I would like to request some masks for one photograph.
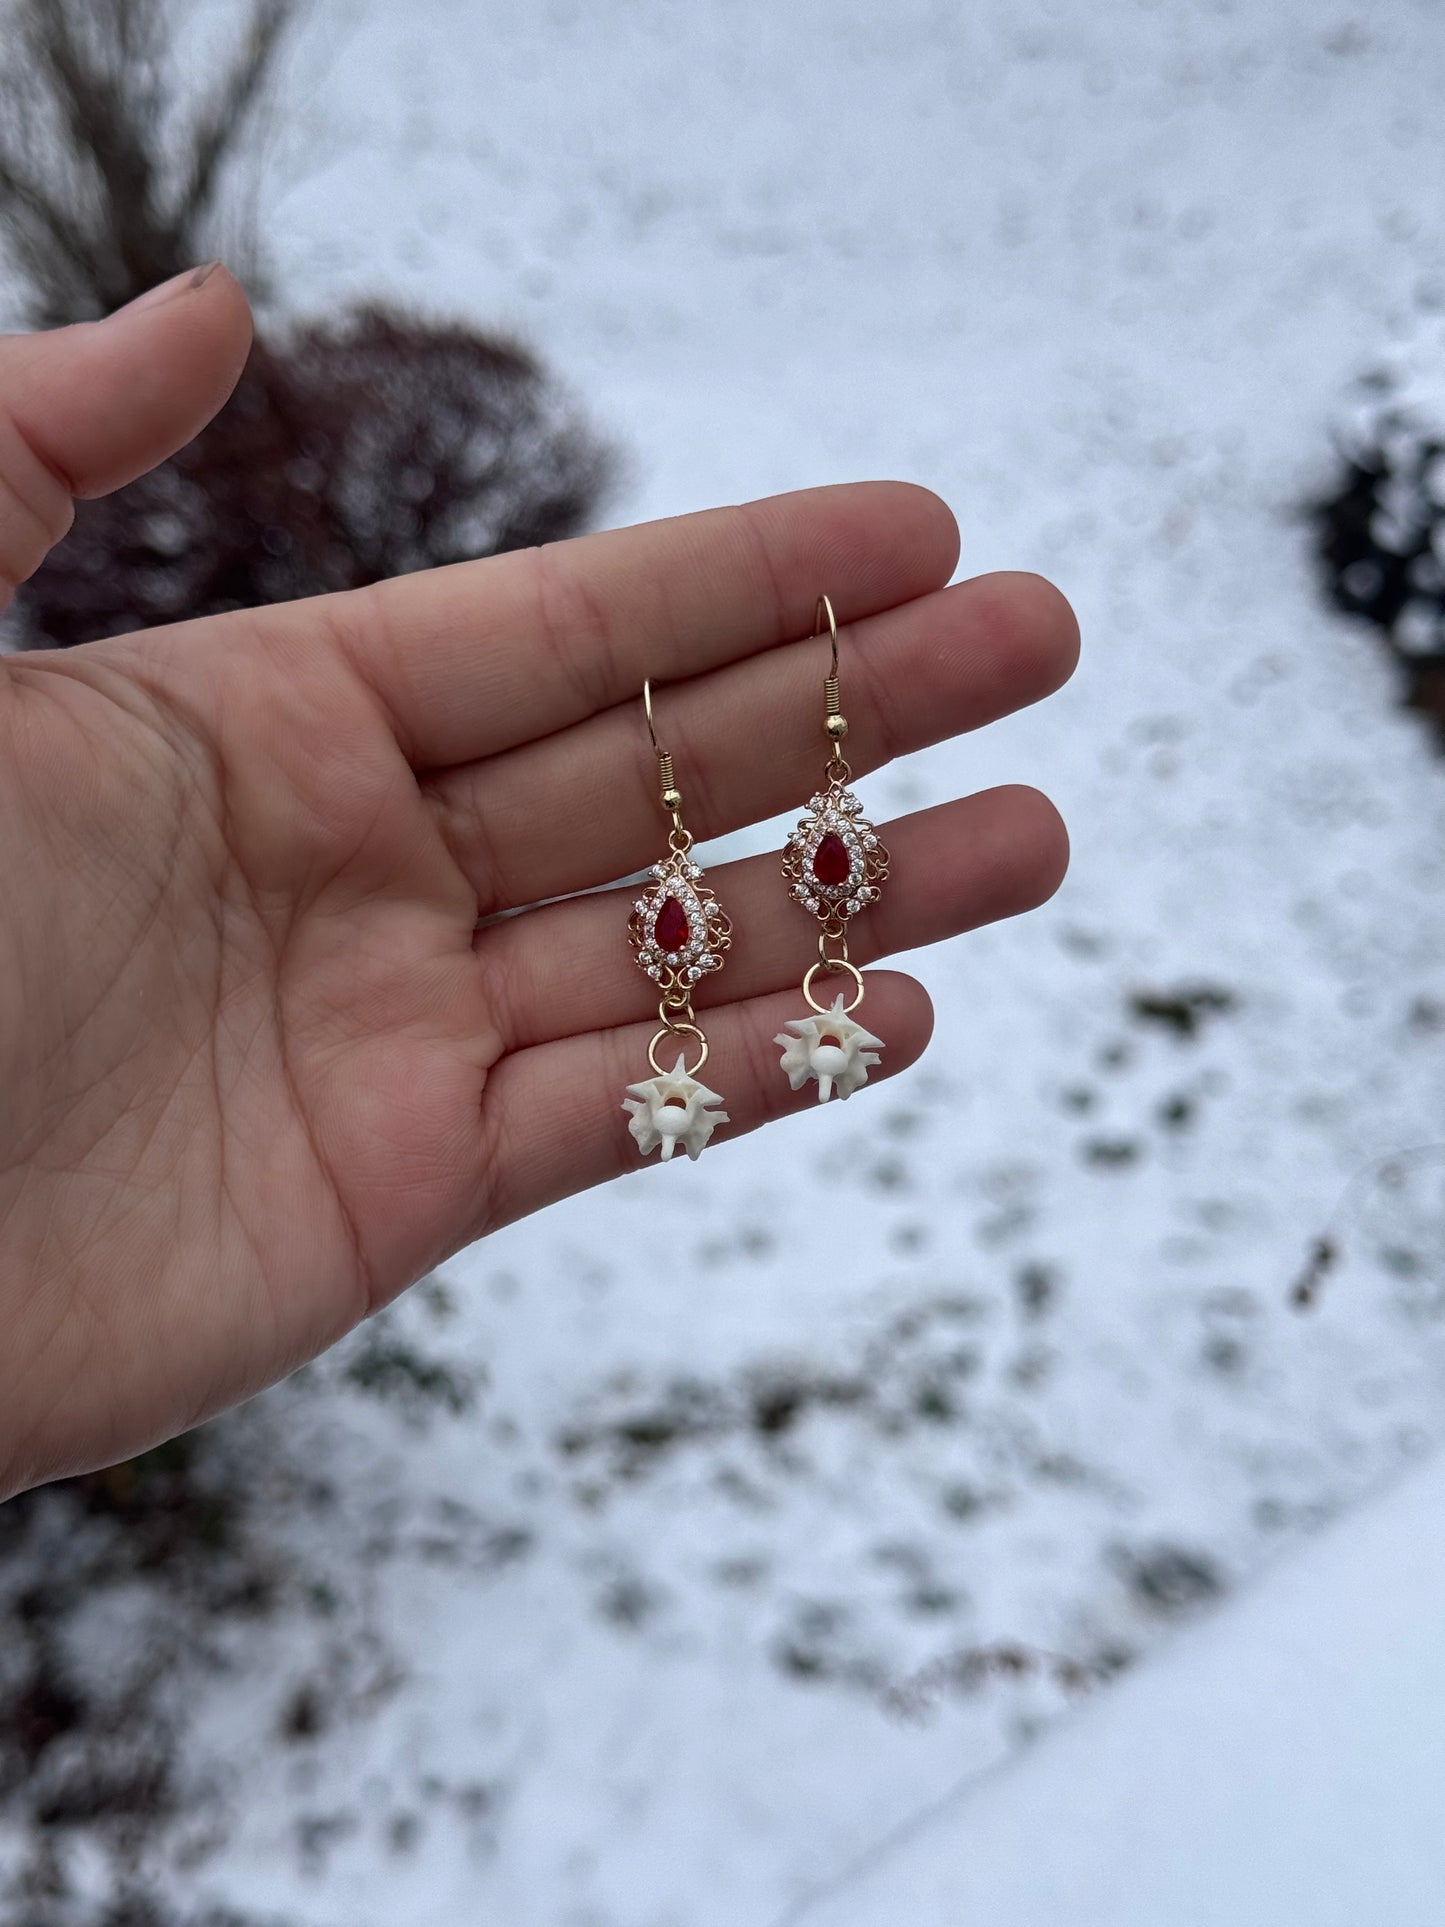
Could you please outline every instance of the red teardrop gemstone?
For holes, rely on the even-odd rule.
[[[828,832],[819,840],[812,863],[812,873],[818,884],[836,888],[848,882],[851,872],[851,864],[848,852],[841,838],[835,832]]]
[[[663,953],[675,953],[685,947],[689,938],[689,926],[685,909],[676,897],[669,895],[665,899],[656,919],[654,929],[654,940]]]

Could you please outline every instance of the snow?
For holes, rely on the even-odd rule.
[[[1438,1460],[1335,1526],[1212,1622],[1169,1644],[1144,1668],[992,1776],[956,1788],[905,1837],[881,1843],[841,1875],[834,1895],[820,1894],[787,1917],[815,1927],[961,1927],[1008,1921],[1010,1927],[1074,1927],[1087,1920],[1116,1927],[1289,1927],[1306,1920],[1314,1927],[1424,1927],[1438,1919],[1445,1867],[1439,1792],[1445,1784],[1445,1549],[1445,1464]]]
[[[956,1843],[1006,1798],[1112,1801],[1140,1783],[1111,1722],[1173,1720],[1181,1763],[1236,1759],[1279,1697],[1259,1652],[1325,1638],[1308,1575],[1354,1553],[1402,1576],[1380,1619],[1426,1661],[1435,1565],[1408,1557],[1418,1519],[1354,1510],[1442,1437],[1445,780],[1421,724],[1400,713],[1376,642],[1322,608],[1300,507],[1328,479],[1331,411],[1439,270],[1445,32],[1424,0],[1386,0],[1355,17],[1305,0],[1160,0],[666,4],[320,0],[298,54],[267,214],[290,307],[383,292],[522,329],[572,380],[632,460],[619,521],[870,472],[929,483],[959,512],[965,569],[1036,568],[1060,581],[1082,618],[1086,664],[1060,699],[862,784],[875,819],[1004,779],[1036,782],[1059,801],[1075,839],[1071,881],[1047,910],[917,958],[940,1013],[935,1056],[887,1087],[575,1201],[479,1246],[450,1266],[451,1318],[409,1307],[403,1329],[488,1382],[472,1413],[409,1430],[385,1411],[283,1389],[252,1420],[330,1485],[328,1510],[275,1512],[276,1544],[346,1601],[338,1632],[298,1607],[233,1631],[219,1665],[185,1673],[186,1741],[199,1810],[146,1864],[170,1891],[297,1922],[707,1927],[853,1915],[850,1867],[949,1799],[946,1829],[858,1874],[858,1906],[896,1920],[912,1877],[940,1909]],[[1337,1818],[1336,1861],[1292,1919],[1315,1922],[1367,1874],[1401,1916],[1438,1862],[1402,1834],[1398,1864],[1351,1830],[1352,1801],[1387,1808],[1429,1736],[1391,1700],[1354,1775],[1348,1679],[1322,1673],[1318,1798]],[[963,1652],[1008,1642],[1140,1678],[1093,1690],[1082,1712],[1052,1675],[933,1693],[926,1717],[901,1718],[892,1691]],[[1198,1888],[1199,1844],[1179,1828],[1137,1846],[1160,1883],[1152,1927],[1182,1927]],[[1270,1839],[1263,1796],[1220,1847],[1216,1895],[1236,1894]],[[315,1739],[277,1739],[286,1695],[319,1676],[338,1712]],[[1316,1313],[1291,1311],[1290,1284],[1320,1235],[1342,1251]],[[843,1247],[794,1203],[807,1184],[851,1217]],[[1034,1889],[980,1915],[1018,1927],[1051,1897],[1042,1853]],[[1027,1878],[1019,1817],[978,1879]],[[727,852],[778,843],[777,824],[726,840]],[[1217,1680],[1233,1666],[1257,1684],[1252,1705]]]

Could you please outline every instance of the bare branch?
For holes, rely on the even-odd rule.
[[[198,107],[171,56],[184,18],[184,0],[0,0],[0,237],[27,287],[33,317],[50,323],[103,314],[206,254],[228,161],[241,151],[273,77],[281,40],[298,10],[298,0],[247,0],[246,22],[226,72]]]
[[[176,206],[175,219],[181,225],[190,225],[200,211],[210,205],[215,193],[218,171],[227,154],[233,150],[244,127],[264,93],[285,33],[296,16],[296,0],[262,0],[233,68],[214,91],[210,106],[198,116],[192,138],[193,157],[189,179]]]

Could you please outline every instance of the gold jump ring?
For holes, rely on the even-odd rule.
[[[858,968],[846,959],[833,959],[811,965],[803,978],[802,989],[803,995],[814,1012],[824,1016],[832,1015],[831,1007],[821,1004],[813,994],[812,984],[819,969],[825,969],[831,974],[845,972],[853,978],[856,985],[856,996],[843,1008],[848,1015],[861,1004],[865,993],[864,979]]]
[[[672,1075],[671,1071],[665,1071],[657,1059],[656,1052],[663,1039],[671,1037],[680,1038],[690,1036],[696,1038],[700,1047],[700,1055],[697,1063],[687,1075],[694,1077],[698,1076],[708,1061],[709,1047],[706,1036],[696,1024],[688,1022],[680,1024],[663,1026],[653,1036],[648,1047],[648,1060],[655,1074],[660,1077]]]

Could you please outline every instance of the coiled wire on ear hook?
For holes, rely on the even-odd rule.
[[[662,805],[672,816],[674,827],[680,827],[682,798],[675,781],[672,756],[660,746],[654,722],[650,678],[644,680],[643,693],[646,721],[653,748],[658,762],[660,797]]]

